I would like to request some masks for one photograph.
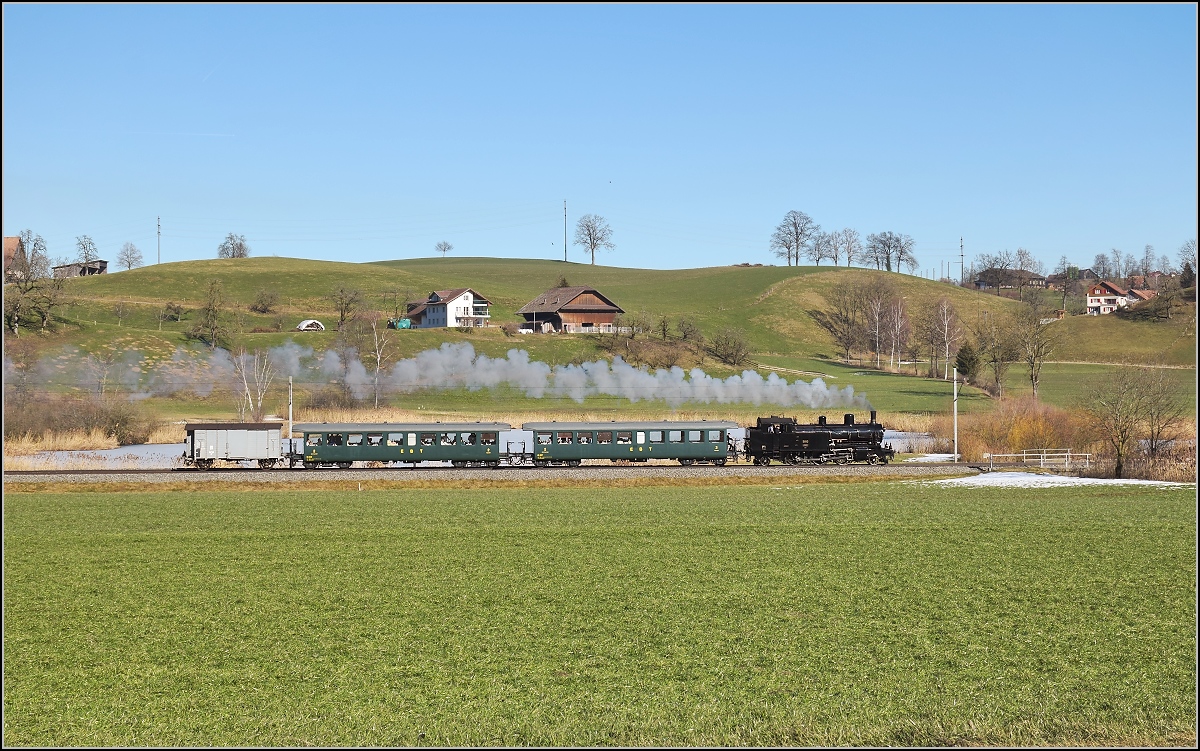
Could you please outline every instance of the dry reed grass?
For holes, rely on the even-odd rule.
[[[16,456],[4,456],[3,465],[4,471],[84,470],[132,470],[141,468],[141,460],[133,453],[110,457],[94,454],[83,453],[67,457],[32,456],[28,455]]]
[[[118,448],[118,441],[99,428],[87,431],[52,432],[36,436],[27,435],[3,441],[3,455],[7,461],[8,457],[25,456],[50,451],[89,451]]]

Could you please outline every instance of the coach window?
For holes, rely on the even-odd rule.
[[[668,442],[677,443],[683,442],[683,431],[678,431],[673,430],[668,432],[668,436],[667,438]]]
[[[356,447],[361,445],[363,441],[363,434],[349,434],[347,442],[348,446]]]
[[[718,430],[707,430],[708,436],[708,442],[718,443],[723,442],[722,431]]]
[[[696,431],[687,431],[687,438],[688,442],[698,443],[702,441],[702,431],[694,430]]]
[[[401,433],[389,433],[387,439],[387,446],[403,446],[405,442],[405,434]],[[409,434],[413,438],[415,443],[415,434]]]
[[[617,433],[617,437],[616,444],[632,444],[632,432],[626,431],[622,431]]]
[[[462,433],[461,436],[460,444],[465,445],[475,445],[477,442],[477,434],[473,433]]]
[[[331,433],[327,437],[327,445],[332,446],[343,446],[344,438],[343,434]]]
[[[649,443],[663,443],[663,431],[649,431]]]
[[[539,445],[550,445],[552,441],[552,434],[548,432],[540,432],[535,434],[536,436],[536,443]]]
[[[455,435],[452,433],[441,433],[439,441],[440,445],[446,446],[455,445]]]
[[[420,435],[421,445],[424,446],[433,446],[435,441],[435,436],[431,433],[423,433]]]
[[[383,436],[381,433],[377,434],[367,434],[367,442],[369,446],[376,447],[382,445],[383,441]]]
[[[489,446],[497,444],[498,434],[494,432],[485,432],[481,434],[481,445]]]
[[[603,431],[597,433],[597,443],[599,444],[608,445],[612,443],[612,439],[613,435],[611,431]]]
[[[309,434],[306,438],[306,446],[317,446],[322,445],[322,434]]]
[[[557,436],[557,442],[560,444],[572,444],[572,432],[559,432]]]
[[[586,445],[592,443],[592,434],[589,432],[582,432],[578,434],[578,443],[582,445]]]

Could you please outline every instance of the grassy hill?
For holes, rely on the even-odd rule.
[[[493,322],[518,321],[516,310],[564,276],[571,285],[594,285],[629,313],[691,317],[708,337],[728,327],[745,331],[756,364],[784,369],[785,378],[796,379],[798,371],[823,374],[832,386],[852,385],[881,410],[932,413],[950,409],[948,384],[911,375],[880,373],[857,363],[838,363],[836,347],[808,313],[826,307],[826,299],[835,286],[884,276],[907,301],[911,313],[946,296],[968,322],[983,312],[1014,312],[1021,302],[914,277],[858,268],[737,266],[662,271],[618,268],[556,261],[479,258],[430,258],[360,264],[269,257],[172,263],[68,281],[68,292],[73,300],[53,333],[22,336],[20,347],[48,353],[72,344],[87,352],[117,348],[134,349],[164,357],[188,342],[184,333],[192,320],[161,323],[154,314],[169,300],[194,309],[201,303],[210,280],[219,279],[240,322],[241,340],[248,348],[276,346],[290,339],[322,351],[334,341],[336,332],[302,333],[290,330],[303,318],[318,318],[332,328],[337,316],[327,296],[338,286],[360,289],[374,308],[386,311],[395,295],[424,298],[431,290],[470,286],[491,300]],[[1061,343],[1052,359],[1065,364],[1049,367],[1042,387],[1046,398],[1065,405],[1078,404],[1097,373],[1095,363],[1166,363],[1179,368],[1180,389],[1195,397],[1194,305],[1173,320],[1131,321],[1114,316],[1069,318],[1061,322]],[[531,358],[554,364],[586,361],[605,356],[590,336],[507,336],[496,328],[476,331],[434,330],[396,332],[400,358],[450,342],[470,342],[477,352],[499,357],[514,346],[529,351]],[[262,288],[279,293],[279,312],[265,316],[247,309]],[[960,409],[987,409],[990,399],[968,388]],[[1006,383],[1012,394],[1027,390],[1022,367],[1013,365]],[[711,376],[722,377],[741,371],[710,359],[699,363]],[[478,399],[432,395],[428,401],[450,410]],[[127,311],[120,320],[114,312],[119,304]],[[209,405],[218,414],[229,406]]]

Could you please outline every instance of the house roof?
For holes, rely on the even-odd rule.
[[[1105,287],[1110,291],[1106,294],[1113,294],[1123,296],[1128,296],[1129,292],[1124,288],[1106,280],[1095,283],[1089,291],[1089,295],[1099,287]]]
[[[468,291],[472,293],[475,300],[486,303],[491,302],[471,288],[458,288],[447,290],[439,290],[432,292],[425,304],[441,304],[448,303],[461,296]],[[437,299],[434,299],[435,295]]]
[[[1129,294],[1143,301],[1151,299],[1159,293],[1155,290],[1142,290],[1132,289]]]
[[[20,236],[14,236],[12,237],[3,237],[3,268],[6,272],[11,265],[16,254],[17,250],[20,246]]]
[[[560,287],[552,288],[543,293],[516,312],[520,314],[556,313],[564,310],[584,312],[609,311],[624,313],[622,309],[594,288],[583,286],[575,287]],[[579,296],[590,292],[605,303],[600,306],[584,303],[572,304]]]

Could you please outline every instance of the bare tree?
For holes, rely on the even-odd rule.
[[[592,214],[586,214],[578,220],[573,244],[582,246],[591,257],[591,264],[595,265],[595,254],[598,249],[614,250],[615,246],[611,241],[612,230],[603,217]]]
[[[85,235],[77,237],[76,244],[77,251],[76,262],[83,264],[87,264],[99,259],[97,247],[95,243],[90,236]]]
[[[1031,252],[1021,246],[1016,252],[1014,258],[1016,289],[1020,298],[1023,286],[1028,283],[1032,275],[1040,275],[1044,268],[1040,261],[1035,258]]]
[[[982,253],[976,261],[982,268],[977,277],[988,284],[993,284],[996,289],[996,294],[1000,296],[1002,286],[1013,283],[1011,270],[1015,267],[1016,260],[1014,254],[1007,250],[992,254]]]
[[[198,309],[196,322],[188,331],[188,335],[206,343],[212,348],[224,345],[230,340],[232,333],[225,308],[226,302],[223,286],[219,280],[211,279],[208,286],[204,304]]]
[[[339,286],[329,295],[329,299],[339,317],[337,327],[340,331],[348,320],[353,319],[366,302],[360,290],[343,286]]]
[[[28,229],[20,232],[16,250],[10,266],[5,272],[4,311],[6,327],[18,338],[21,322],[32,312],[36,311],[39,297],[44,289],[51,281],[51,267],[44,240]]]
[[[144,265],[142,254],[138,248],[131,242],[125,242],[118,253],[117,260],[118,264],[127,270]]]
[[[664,341],[668,339],[671,329],[671,318],[666,314],[662,314],[655,320],[655,327]]]
[[[265,288],[260,288],[256,293],[255,301],[249,306],[251,311],[263,314],[270,314],[278,304],[280,296],[276,290]]]
[[[912,325],[915,338],[920,344],[921,348],[928,359],[929,365],[927,376],[931,378],[936,378],[938,374],[938,362],[940,358],[940,341],[939,322],[936,308],[924,307],[918,309]]]
[[[823,259],[832,259],[835,266],[837,265],[838,251],[836,233],[816,232],[806,248],[806,255],[817,267]]]
[[[858,231],[851,228],[845,228],[838,233],[839,237],[839,246],[846,259],[846,266],[849,267],[855,259],[861,259],[864,252]]]
[[[801,255],[808,246],[815,235],[820,231],[820,227],[809,216],[803,212],[793,210],[786,213],[784,219],[775,229],[770,241],[770,248],[776,256],[787,259],[787,265],[799,265]]]
[[[861,346],[865,331],[863,323],[863,296],[861,288],[847,281],[834,286],[826,299],[828,309],[819,311],[809,311],[809,314],[820,327],[827,332],[842,354],[844,359],[848,361],[853,350]]]
[[[1040,304],[1026,305],[1016,319],[1016,342],[1021,361],[1025,364],[1035,400],[1037,399],[1042,367],[1054,350],[1058,342],[1057,330],[1053,328],[1057,319],[1045,317],[1047,312]]]
[[[1181,245],[1177,252],[1178,265],[1182,270],[1182,266],[1189,265],[1194,271],[1197,267],[1197,242],[1194,238],[1186,241]]]
[[[238,409],[240,420],[244,422],[249,411],[251,421],[258,422],[264,418],[265,412],[263,402],[276,373],[268,353],[256,348],[251,354],[243,347],[239,347],[232,357],[235,383],[235,403]]]
[[[866,331],[871,349],[875,355],[877,369],[881,366],[881,352],[887,336],[888,317],[892,300],[896,295],[894,286],[888,278],[877,275],[861,288],[861,294]]]
[[[903,352],[907,349],[911,335],[912,327],[908,316],[906,303],[902,297],[896,296],[891,300],[886,321],[887,325],[886,330],[890,347],[889,366],[898,369]]]
[[[1113,450],[1115,457],[1114,477],[1119,478],[1123,476],[1125,462],[1136,440],[1144,417],[1145,397],[1144,385],[1137,369],[1132,367],[1118,367],[1112,374],[1096,383],[1091,391],[1091,399],[1088,409],[1102,437]]]
[[[1143,404],[1142,414],[1145,424],[1147,443],[1147,452],[1152,456],[1156,456],[1165,443],[1175,439],[1174,429],[1183,424],[1188,413],[1188,408],[1177,385],[1170,376],[1170,371],[1160,364],[1156,367],[1146,367],[1141,369],[1140,375]]]
[[[441,253],[444,258],[448,252],[453,251],[453,245],[447,241],[439,241],[435,246],[435,252]]]
[[[911,274],[917,267],[917,262],[913,252],[915,243],[910,236],[886,231],[880,233],[868,235],[866,245],[866,255],[879,268],[884,269],[890,272],[894,270],[898,271],[902,267],[908,268]]]
[[[124,301],[119,301],[113,305],[113,312],[118,321],[118,327],[122,326],[123,320],[128,317],[130,311],[129,304]]]
[[[713,355],[723,362],[732,366],[739,366],[747,361],[750,349],[749,343],[743,331],[732,329],[726,329],[714,336],[711,345]]]
[[[234,233],[229,233],[225,239],[218,247],[218,258],[225,259],[237,259],[250,257],[250,248],[247,243],[244,235],[238,235]]]
[[[1102,280],[1114,277],[1112,262],[1107,253],[1101,252],[1094,257],[1092,264],[1092,271]]]
[[[944,367],[943,380],[949,380],[950,374],[951,350],[955,349],[963,334],[957,311],[947,298],[943,297],[936,304],[934,315],[937,334],[941,344],[942,350]]]
[[[381,375],[396,355],[392,330],[388,329],[385,317],[374,311],[369,311],[355,318],[348,328],[347,339],[358,352],[362,361],[372,378],[375,408],[379,407],[380,396],[382,392]]]
[[[998,397],[1003,400],[1003,380],[1011,364],[1017,357],[1017,346],[1013,336],[1013,327],[1007,316],[993,314],[985,310],[979,316],[971,327],[981,359],[991,372]]]
[[[681,317],[677,324],[677,329],[681,339],[699,345],[703,344],[704,338],[697,324],[690,317]]]

